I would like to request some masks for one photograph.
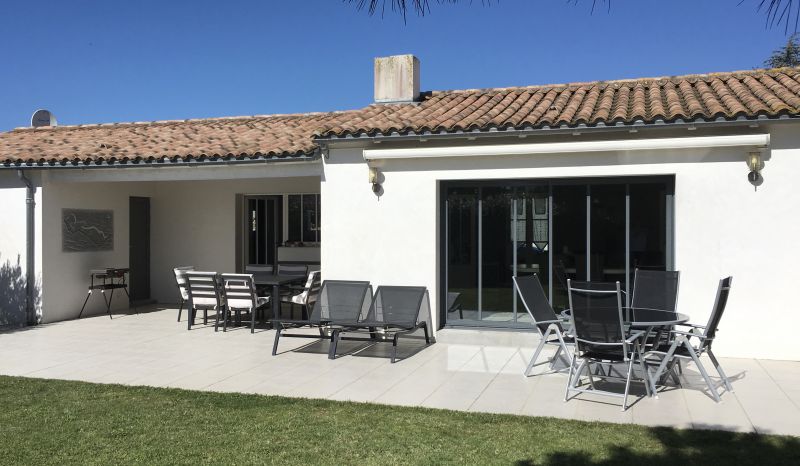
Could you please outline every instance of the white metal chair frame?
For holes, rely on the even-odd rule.
[[[512,279],[516,290],[540,337],[540,341],[531,359],[524,372],[524,376],[529,376],[534,367],[545,345],[557,345],[557,351],[550,360],[551,364],[557,361],[562,352],[566,357],[567,361],[571,361],[573,356],[567,345],[574,345],[574,343],[565,341],[565,337],[571,339],[570,335],[562,331],[563,328],[562,323],[557,317],[554,310],[553,314],[557,319],[551,320],[537,321],[531,309],[531,303],[527,302],[518,284],[516,275]],[[548,324],[546,329],[543,333],[538,324]],[[556,335],[557,341],[550,340],[550,335]],[[538,278],[535,273],[534,275],[538,283]]]
[[[633,370],[633,364],[638,360],[643,374],[645,387],[648,397],[651,393],[651,381],[648,376],[640,341],[647,336],[643,331],[626,332],[623,318],[620,282],[616,281],[616,290],[596,290],[573,288],[571,279],[567,279],[568,292],[574,338],[576,343],[576,349],[573,355],[566,387],[564,401],[569,401],[570,392],[585,393],[592,393],[623,398],[622,412],[628,408],[627,402]],[[620,334],[627,337],[619,342],[600,342],[579,338],[575,322],[575,310],[572,297],[573,291],[592,294],[616,294],[620,329]],[[581,356],[581,343],[608,348],[622,347],[623,362],[628,365],[624,393],[621,394],[595,388],[594,377],[589,366],[591,362],[604,364],[608,361]],[[580,388],[579,383],[584,368],[586,368],[591,388]],[[622,379],[611,375],[610,369],[607,374],[601,374],[600,378],[613,379]],[[579,356],[581,361],[576,370],[575,364]]]
[[[650,378],[652,393],[657,395],[656,382],[667,373],[673,374],[674,364],[682,360],[694,362],[702,376],[715,402],[720,402],[720,397],[717,386],[713,383],[700,359],[704,353],[708,355],[716,369],[727,391],[733,392],[733,388],[721,365],[711,349],[711,344],[714,339],[718,323],[727,301],[727,295],[731,289],[732,278],[728,277],[720,280],[713,309],[707,325],[685,324],[679,324],[680,327],[688,327],[688,330],[671,330],[670,335],[672,340],[668,350],[654,350],[648,351],[647,356],[656,355],[661,357],[661,361],[656,371]],[[681,347],[685,349],[686,354],[676,353]],[[696,338],[698,342],[697,346],[692,345],[692,338]]]
[[[281,301],[286,302],[291,304],[292,308],[296,305],[299,305],[305,312],[306,317],[310,314],[309,306],[313,305],[321,287],[321,271],[313,271],[308,274],[307,280],[302,292],[297,294],[292,295],[290,294],[281,296]]]

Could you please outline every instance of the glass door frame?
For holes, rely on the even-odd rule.
[[[439,284],[439,310],[438,329],[447,325],[448,312],[446,308],[448,288],[449,245],[448,190],[452,188],[478,188],[477,263],[478,314],[481,318],[482,284],[482,230],[481,213],[482,203],[481,188],[503,186],[512,187],[547,186],[548,224],[548,283],[547,288],[548,298],[552,303],[553,297],[553,226],[553,186],[564,185],[578,185],[586,187],[586,268],[587,274],[591,274],[591,186],[604,184],[625,185],[625,290],[630,289],[632,277],[630,259],[630,231],[631,227],[630,210],[630,184],[662,184],[666,187],[665,198],[665,266],[666,270],[674,270],[674,207],[675,175],[639,175],[635,176],[603,177],[502,179],[458,180],[440,180],[438,192],[439,214]],[[516,328],[529,329],[531,324],[518,321],[517,300],[514,298],[513,321],[498,327],[512,329]],[[474,327],[497,328],[498,325],[480,320],[461,320],[454,326],[465,328]],[[515,250],[514,257],[515,274],[517,263]],[[626,301],[630,294],[626,292]]]
[[[252,244],[249,232],[254,219],[249,216],[249,201],[258,201],[260,200],[265,202],[265,209],[264,214],[269,216],[265,219],[265,226],[267,230],[272,230],[273,245],[271,254],[273,258],[273,264],[269,264],[268,258],[265,264],[254,264],[257,265],[270,265],[277,266],[278,250],[279,245],[283,243],[284,233],[284,195],[280,194],[252,195],[248,194],[243,196],[243,201],[242,206],[244,211],[243,220],[244,232],[242,253],[243,259],[243,266],[249,265],[249,256],[251,248],[255,247],[257,252],[260,246],[256,240],[256,244]],[[270,219],[268,203],[272,202],[274,208]],[[270,254],[268,251],[265,256],[269,258]],[[269,233],[266,233],[265,239],[269,237]]]

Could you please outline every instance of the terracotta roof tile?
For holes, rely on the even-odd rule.
[[[347,112],[280,115],[113,124],[66,126],[17,129],[0,134],[0,160],[7,165],[23,163],[60,165],[73,162],[158,163],[176,160],[282,158],[313,155],[317,147],[311,137],[316,129],[329,126],[330,121],[344,117]]]
[[[525,87],[431,92],[415,105],[373,105],[369,107],[369,117],[356,120],[344,121],[319,133],[323,137],[366,134],[411,133],[427,130],[447,132],[532,127],[574,127],[579,125],[651,123],[661,120],[668,122],[679,120],[704,120],[791,116],[800,116],[800,68],[783,68],[777,69],[599,82]]]
[[[339,112],[204,119],[18,129],[0,134],[0,162],[7,166],[22,164],[48,165],[85,164],[94,162],[163,164],[168,161],[265,159],[310,156],[317,150],[316,137],[339,137],[401,133],[472,131],[565,127],[684,121],[792,116],[800,118],[800,67],[713,74],[523,87],[429,92],[418,102],[407,104],[374,104],[361,109]]]

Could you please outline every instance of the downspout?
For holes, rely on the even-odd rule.
[[[35,196],[36,188],[25,174],[23,170],[16,170],[21,181],[25,184],[27,189],[26,196],[26,302],[25,306],[26,314],[26,320],[28,325],[37,325],[37,320],[35,302]]]

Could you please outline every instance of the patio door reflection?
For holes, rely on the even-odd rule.
[[[444,320],[452,324],[497,326],[504,327],[525,326],[530,319],[513,288],[512,276],[537,275],[553,306],[557,311],[568,307],[567,280],[619,281],[625,290],[629,289],[636,267],[669,269],[671,265],[671,221],[672,179],[642,178],[621,182],[613,179],[591,180],[524,181],[452,183],[444,188],[444,277],[446,285]]]

